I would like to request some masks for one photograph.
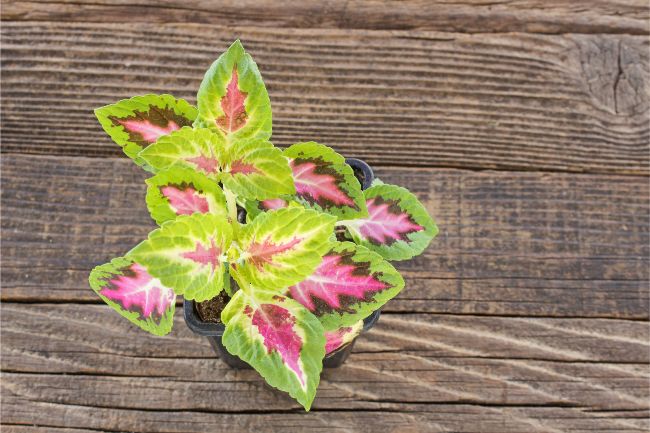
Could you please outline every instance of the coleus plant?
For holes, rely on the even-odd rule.
[[[197,94],[197,107],[169,95],[142,95],[97,109],[96,115],[104,129],[135,163],[154,175],[147,180],[146,204],[158,228],[126,254],[94,269],[89,278],[92,289],[112,308],[139,327],[159,336],[171,331],[177,295],[201,303],[225,291],[230,299],[220,316],[225,328],[222,340],[227,350],[255,368],[273,386],[287,392],[309,411],[319,380],[324,356],[349,343],[361,330],[363,320],[400,292],[405,282],[388,260],[406,260],[422,252],[437,233],[436,225],[416,197],[404,188],[377,181],[364,192],[344,158],[329,147],[313,142],[299,143],[282,150],[270,143],[272,123],[269,97],[256,63],[237,40],[207,71]],[[238,220],[238,210],[246,209],[245,223]],[[334,235],[344,229],[343,239]]]

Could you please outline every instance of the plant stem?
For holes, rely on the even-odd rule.
[[[230,298],[232,298],[234,294],[232,290],[230,278],[230,274],[227,266],[225,270],[224,281],[224,289],[227,294]]]
[[[223,189],[226,199],[229,218],[230,218],[232,223],[238,223],[237,216],[237,210],[236,195],[231,191],[225,187]]]

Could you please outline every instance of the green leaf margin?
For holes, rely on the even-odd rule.
[[[363,246],[379,254],[387,260],[406,260],[422,253],[437,234],[439,229],[424,206],[413,193],[404,188],[394,185],[381,183],[375,185],[364,191],[364,195],[367,200],[377,197],[393,202],[404,212],[410,215],[415,223],[425,228],[424,230],[407,234],[408,242],[398,240],[389,245],[378,245],[367,240],[355,229],[355,220],[342,221],[342,224],[346,226],[355,243]]]
[[[191,122],[195,121],[198,113],[196,108],[183,99],[167,94],[155,95],[157,94],[145,94],[147,95],[136,96],[128,99],[124,99],[112,104],[97,108],[94,111],[96,117],[107,134],[112,138],[114,142],[121,146],[125,154],[130,158],[138,165],[149,171],[154,170],[137,154],[145,148],[139,144],[132,141],[129,134],[122,125],[115,125],[109,116],[116,116],[122,118],[129,117],[135,115],[136,111],[145,112],[152,106],[162,109],[172,109],[176,115],[187,118]],[[181,127],[190,125],[178,125]]]
[[[288,393],[309,411],[317,390],[322,369],[322,360],[325,354],[325,339],[323,327],[318,320],[304,307],[292,299],[280,296],[276,293],[256,290],[253,298],[240,289],[234,296],[222,312],[221,316],[222,322],[226,324],[226,328],[222,338],[222,342],[230,354],[240,357],[262,375],[269,385]],[[286,365],[279,354],[275,352],[269,353],[263,343],[261,335],[257,338],[251,338],[254,333],[252,320],[244,314],[244,308],[251,302],[270,303],[284,307],[288,307],[296,319],[296,325],[302,329],[305,335],[300,353],[300,357],[306,378],[306,390],[302,388],[299,381],[295,375]]]
[[[227,216],[226,198],[223,192],[216,182],[199,172],[180,166],[173,166],[168,169],[160,172],[145,181],[147,185],[146,203],[152,218],[160,225],[167,221],[175,219],[179,216],[172,208],[167,197],[163,195],[160,188],[165,185],[186,183],[192,185],[196,191],[205,195],[208,201],[210,209],[209,213],[217,215]]]
[[[123,275],[122,270],[134,264],[134,260],[124,257],[113,258],[109,263],[97,266],[92,270],[89,276],[89,284],[93,291],[108,305],[123,317],[147,332],[159,336],[163,336],[169,333],[173,326],[173,319],[175,308],[174,302],[161,318],[159,323],[150,318],[142,319],[139,312],[127,310],[117,303],[101,294],[100,291],[105,287],[106,281],[115,277]]]
[[[291,159],[321,160],[340,175],[343,176],[343,182],[338,184],[341,190],[351,198],[358,209],[346,205],[323,208],[319,205],[311,202],[297,195],[296,198],[307,207],[315,209],[335,216],[340,220],[352,219],[366,217],[368,214],[361,185],[355,176],[352,168],[345,162],[345,158],[331,148],[322,144],[312,141],[297,143],[292,145],[283,151],[284,156]]]

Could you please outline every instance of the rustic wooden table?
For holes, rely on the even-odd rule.
[[[2,432],[339,432],[643,432],[649,429],[649,220],[650,8],[646,1],[402,1],[391,4],[368,0],[329,2],[315,0],[247,2],[166,1],[2,0]],[[237,36],[257,60],[268,85],[274,111],[274,140],[279,146],[313,138],[373,164],[380,178],[414,189],[437,220],[442,232],[423,257],[399,265],[407,280],[406,290],[386,307],[377,327],[360,340],[344,368],[325,371],[312,411],[305,414],[291,398],[267,388],[255,372],[231,370],[214,357],[207,343],[188,331],[179,313],[171,336],[154,339],[106,308],[86,284],[90,268],[128,250],[153,227],[144,205],[144,176],[103,133],[91,109],[135,94],[167,92],[192,100],[206,66]]]

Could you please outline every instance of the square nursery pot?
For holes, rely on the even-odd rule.
[[[240,369],[251,369],[250,365],[243,361],[238,357],[229,353],[222,343],[222,336],[225,330],[225,325],[217,323],[204,322],[200,317],[196,309],[194,301],[190,300],[184,300],[183,306],[184,312],[184,316],[187,326],[196,334],[206,337],[214,350],[224,362],[233,368]],[[353,169],[355,176],[359,181],[363,190],[369,188],[374,178],[373,170],[362,160],[347,157],[346,161]],[[350,354],[356,339],[356,337],[353,341],[331,353],[325,356],[323,363],[323,368],[335,368],[341,366]],[[361,333],[368,331],[375,325],[379,318],[381,311],[377,310],[365,319]]]

